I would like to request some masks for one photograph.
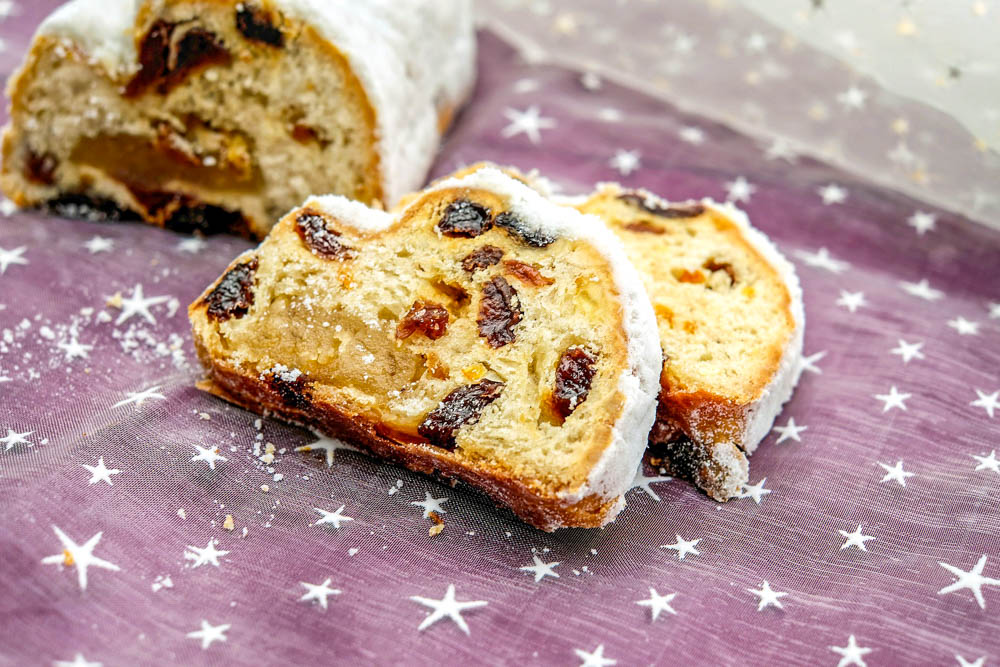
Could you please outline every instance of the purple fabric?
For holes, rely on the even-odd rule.
[[[174,234],[134,224],[95,224],[18,211],[0,219],[0,371],[0,634],[0,665],[43,665],[82,658],[105,664],[579,664],[591,653],[625,666],[691,660],[706,664],[845,664],[852,641],[868,665],[939,664],[1000,658],[1000,468],[989,452],[1000,447],[995,391],[1000,391],[1000,305],[1000,235],[806,159],[794,165],[766,160],[753,140],[609,83],[588,91],[573,71],[525,64],[498,38],[482,34],[479,90],[442,149],[435,176],[480,158],[540,170],[572,191],[616,179],[675,198],[727,196],[727,185],[741,176],[757,188],[742,206],[797,265],[806,296],[806,351],[815,361],[776,424],[807,426],[769,435],[751,461],[751,482],[760,490],[721,506],[677,479],[631,490],[627,509],[606,530],[535,531],[478,495],[348,451],[338,451],[329,469],[320,454],[291,451],[316,439],[310,433],[236,409],[193,388],[200,374],[183,310],[248,242],[212,237],[199,249]],[[31,28],[54,2],[36,2],[0,26],[9,51],[2,59],[6,73],[14,66]],[[102,532],[93,554],[120,569],[91,565],[82,591],[76,566],[42,561],[64,551],[53,525],[80,546]],[[470,633],[448,616],[419,631],[431,609],[410,596],[441,600],[451,584],[459,601],[486,601],[461,613]],[[420,506],[427,493],[443,500],[444,532],[432,539]],[[527,133],[513,134],[512,119],[534,106],[545,120],[535,144]],[[948,590],[960,571],[970,572],[983,557],[980,606],[971,587]],[[608,164],[619,149],[640,151],[641,167],[625,177]],[[139,284],[151,317],[105,304],[118,292],[128,302]],[[935,228],[919,236],[906,221],[918,209],[937,215]],[[816,189],[834,183],[845,188],[847,201],[825,206]],[[299,598],[329,577],[328,608]],[[841,264],[837,273],[809,263],[822,247]],[[252,452],[268,443],[278,448],[272,472]],[[763,581],[785,596],[758,612]],[[227,554],[200,564],[196,551],[212,541]],[[654,621],[649,588],[673,597]],[[929,301],[903,288],[923,280],[940,296]],[[227,628],[203,650],[202,622]],[[684,142],[677,133],[690,125],[703,129],[702,144]],[[216,449],[226,461],[195,460],[196,445]],[[93,253],[83,245],[97,236],[113,240],[113,248]],[[312,525],[341,506],[352,521]],[[111,482],[88,480],[102,456]],[[555,573],[535,581],[533,553]],[[115,405],[147,388],[163,397]],[[692,553],[662,547],[700,539]],[[883,480],[900,459],[907,475]],[[892,353],[903,338],[917,354]],[[859,527],[868,540],[848,538]]]

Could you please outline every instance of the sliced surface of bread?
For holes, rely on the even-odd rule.
[[[10,80],[11,120],[4,134],[0,187],[18,206],[47,208],[64,215],[141,220],[182,231],[229,232],[262,239],[274,220],[315,192],[329,192],[387,205],[421,185],[445,127],[470,91],[475,73],[475,41],[470,0],[366,0],[362,3],[313,0],[71,0],[41,24],[23,65]]]
[[[540,529],[603,526],[619,512],[643,454],[654,417],[661,362],[655,319],[642,283],[619,241],[598,219],[555,204],[495,169],[484,169],[461,178],[441,181],[391,215],[339,197],[315,197],[283,218],[259,247],[240,257],[189,309],[196,346],[208,375],[204,387],[247,408],[315,426],[410,468],[468,482]]]

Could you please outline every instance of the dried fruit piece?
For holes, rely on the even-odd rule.
[[[697,284],[704,283],[706,279],[705,275],[700,270],[691,271],[680,268],[676,268],[671,271],[674,278],[683,283]]]
[[[705,207],[699,203],[689,204],[669,204],[665,206],[656,199],[648,195],[644,195],[638,192],[632,191],[621,194],[618,198],[647,212],[669,219],[683,219],[696,217],[704,213]]]
[[[483,286],[477,322],[480,337],[485,338],[490,347],[498,348],[513,342],[515,338],[513,327],[522,319],[522,310],[517,292],[503,277],[497,276]]]
[[[249,237],[249,223],[240,212],[213,205],[205,204],[190,196],[178,193],[157,191],[148,191],[132,185],[129,189],[138,202],[146,209],[146,216],[149,221],[169,229],[183,233],[200,232],[206,234],[233,233]]]
[[[296,230],[307,247],[316,255],[324,258],[333,260],[348,259],[354,256],[354,250],[339,241],[340,233],[328,227],[326,218],[319,213],[311,210],[306,210],[298,215],[296,222]]]
[[[475,382],[485,376],[487,370],[484,364],[478,362],[470,365],[462,369],[463,375],[470,381]]]
[[[536,287],[547,286],[553,284],[555,280],[542,274],[536,267],[516,260],[505,260],[504,266],[509,274],[514,276],[524,283]]]
[[[26,162],[26,175],[29,180],[33,182],[45,185],[52,185],[55,181],[54,173],[58,165],[57,160],[49,152],[39,155],[29,150]]]
[[[449,204],[437,226],[438,230],[447,237],[459,237],[474,238],[489,230],[493,225],[489,209],[465,199],[460,199]]]
[[[655,234],[660,235],[665,233],[665,230],[660,226],[645,220],[639,220],[625,225],[625,229],[633,232]]]
[[[285,43],[285,37],[281,30],[273,24],[271,14],[258,6],[247,3],[239,3],[236,10],[236,28],[248,40],[264,43],[281,49]]]
[[[415,332],[419,331],[432,340],[436,340],[445,335],[449,319],[449,312],[442,306],[434,302],[418,299],[413,304],[407,314],[398,322],[395,337],[401,340],[408,338]]]
[[[587,398],[596,372],[596,358],[582,346],[570,346],[562,355],[557,365],[555,376],[555,390],[551,398],[553,409],[563,421]]]
[[[494,223],[499,227],[503,228],[512,233],[529,245],[536,247],[544,247],[550,245],[555,241],[555,237],[538,230],[528,227],[525,223],[512,213],[508,212],[503,212],[496,216]]]
[[[253,282],[258,265],[258,259],[254,258],[249,261],[238,265],[229,270],[206,298],[207,308],[207,314],[218,321],[225,321],[231,318],[241,318],[246,314],[254,302]]]
[[[718,262],[715,258],[711,258],[703,264],[703,268],[713,272],[722,270],[727,274],[730,280],[730,286],[734,285],[737,280],[735,271],[732,265],[728,262]]]
[[[428,414],[418,428],[418,433],[435,446],[450,450],[455,448],[455,433],[460,427],[478,422],[484,409],[499,397],[504,388],[504,383],[491,380],[483,380],[478,383],[459,387],[448,394],[434,411]]]
[[[213,64],[224,64],[230,62],[230,54],[216,34],[201,27],[191,27],[179,39],[175,39],[174,34],[179,24],[165,21],[161,19],[153,23],[143,38],[139,48],[140,69],[125,87],[125,97],[135,97],[144,93],[155,84],[157,93],[165,94],[182,81],[196,68]]]
[[[54,215],[72,218],[82,218],[97,221],[137,221],[142,219],[140,215],[131,210],[120,207],[117,203],[109,199],[101,198],[80,194],[66,194],[47,200],[42,207]]]
[[[309,388],[311,383],[307,375],[298,369],[291,369],[281,364],[277,364],[263,373],[260,378],[267,382],[274,391],[279,394],[283,402],[289,407],[303,409],[309,406],[312,398]]]
[[[464,258],[461,263],[463,268],[466,272],[473,273],[477,270],[487,268],[498,263],[502,257],[504,253],[503,249],[490,245],[485,245],[480,248],[476,249]]]

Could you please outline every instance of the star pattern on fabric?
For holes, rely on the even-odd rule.
[[[199,630],[186,633],[188,638],[200,640],[202,650],[207,650],[215,641],[225,642],[228,640],[225,634],[231,627],[230,623],[216,626],[211,625],[208,621],[203,619]]]
[[[852,86],[836,96],[838,101],[847,111],[858,110],[862,110],[865,106],[868,95],[865,91],[856,86]]]
[[[969,404],[974,407],[979,407],[983,408],[991,419],[994,418],[995,412],[1000,406],[1000,390],[995,391],[989,395],[984,392],[976,389],[977,399]]]
[[[119,474],[123,471],[116,469],[108,469],[103,460],[103,456],[100,456],[96,466],[92,466],[85,464],[80,464],[92,474],[87,484],[92,485],[101,482],[106,482],[109,486],[113,485],[111,475]]]
[[[979,335],[979,323],[974,321],[967,320],[966,318],[959,316],[947,322],[947,326],[955,330],[960,335]]]
[[[981,656],[974,661],[970,661],[958,654],[954,656],[960,667],[984,667],[986,658],[986,656]]]
[[[779,137],[773,140],[767,148],[765,152],[765,158],[769,160],[783,160],[793,165],[797,161],[798,155],[791,143],[787,139]]]
[[[956,577],[955,581],[938,591],[938,595],[946,594],[965,589],[970,590],[980,608],[985,609],[985,601],[982,591],[982,586],[1000,586],[1000,579],[985,577],[982,573],[987,562],[987,555],[983,554],[976,564],[969,572],[941,561],[937,563]]]
[[[651,620],[655,622],[663,611],[676,615],[677,613],[670,604],[677,595],[677,593],[672,593],[665,595],[658,594],[655,588],[649,587],[650,598],[635,602],[638,605],[648,607],[651,612]]]
[[[767,580],[764,580],[760,589],[756,589],[748,588],[747,591],[758,597],[758,601],[757,612],[761,611],[769,606],[773,606],[779,609],[783,609],[783,605],[780,601],[780,598],[788,596],[787,592],[774,591]]]
[[[192,443],[192,447],[196,450],[196,454],[189,459],[193,462],[202,461],[206,462],[211,470],[216,470],[216,462],[225,462],[229,459],[219,454],[219,448],[215,446],[204,447]]]
[[[912,359],[924,359],[925,355],[921,352],[924,342],[908,343],[903,339],[899,339],[897,347],[891,350],[892,354],[900,356],[904,364],[908,364]]]
[[[454,584],[449,584],[444,597],[440,600],[418,596],[409,596],[411,600],[432,609],[432,613],[428,614],[418,627],[418,631],[422,631],[443,619],[447,618],[453,621],[466,635],[470,635],[470,630],[462,615],[465,611],[486,606],[487,601],[460,601],[456,599],[456,592]]]
[[[115,326],[120,325],[133,317],[138,315],[150,324],[156,324],[156,320],[149,309],[153,306],[161,304],[169,301],[171,297],[167,296],[145,297],[142,285],[137,283],[133,289],[131,296],[122,299],[121,304],[121,311],[118,317],[115,321]]]
[[[206,247],[206,243],[203,239],[196,237],[191,237],[182,240],[177,244],[176,249],[181,252],[185,252],[191,254],[196,254]]]
[[[821,198],[824,205],[840,204],[845,202],[848,196],[848,191],[840,185],[834,183],[830,183],[817,189],[817,193]]]
[[[359,449],[340,440],[335,438],[331,438],[317,433],[317,441],[304,446],[296,447],[294,451],[299,452],[308,452],[318,450],[324,451],[327,467],[332,467],[336,451],[341,450],[359,452]]]
[[[978,462],[975,468],[975,471],[986,470],[990,470],[999,474],[1000,474],[1000,461],[996,457],[995,450],[992,450],[989,455],[970,455]]]
[[[776,440],[776,444],[780,444],[786,440],[793,440],[797,442],[801,442],[800,434],[808,429],[808,426],[796,424],[794,417],[790,417],[784,426],[775,425],[772,430],[778,433],[780,437]]]
[[[628,176],[639,169],[641,165],[641,153],[637,150],[629,150],[619,149],[609,161],[609,166],[617,171],[623,176]]]
[[[110,238],[95,235],[83,244],[83,247],[91,254],[95,254],[103,252],[108,252],[112,250],[114,246],[114,241]]]
[[[617,660],[609,658],[604,655],[604,645],[600,644],[593,652],[589,652],[579,649],[573,649],[578,658],[583,661],[579,667],[609,667],[617,664]]]
[[[903,461],[899,459],[894,466],[879,462],[878,465],[884,469],[886,473],[880,481],[882,483],[890,481],[894,481],[898,482],[900,486],[905,487],[907,478],[915,476],[917,473],[908,472],[903,469]]]
[[[205,548],[188,545],[183,555],[186,560],[192,561],[189,567],[195,569],[204,565],[211,565],[217,568],[221,567],[219,558],[228,554],[231,552],[224,550],[218,550],[216,547],[217,542],[214,538],[210,538]]]
[[[2,197],[0,200],[0,215],[8,217],[19,210],[18,206],[8,198]],[[4,7],[3,3],[10,3],[11,0],[0,0],[0,8]],[[2,17],[1,13],[0,17]]]
[[[542,581],[546,576],[550,576],[554,578],[559,578],[559,574],[554,571],[554,568],[560,564],[560,562],[545,562],[536,554],[532,554],[533,564],[520,567],[519,570],[528,572],[533,574],[535,583]]]
[[[85,359],[89,359],[89,352],[93,350],[94,345],[88,345],[80,343],[77,337],[73,336],[69,341],[60,341],[57,346],[65,355],[65,361],[71,361],[77,358]]]
[[[759,505],[763,496],[770,494],[772,490],[764,488],[767,478],[765,477],[755,485],[744,484],[741,491],[738,495],[739,498],[751,498]]]
[[[142,406],[146,400],[154,399],[159,400],[166,400],[165,396],[159,393],[161,387],[155,386],[136,392],[127,392],[127,397],[112,406],[112,408],[122,407],[123,405],[135,404],[137,408]]]
[[[77,652],[72,661],[64,661],[58,660],[53,663],[53,667],[102,667],[102,663],[89,661],[82,655],[84,654]]]
[[[6,437],[0,438],[0,444],[4,444],[4,451],[8,451],[18,444],[26,444],[30,446],[33,444],[27,438],[27,436],[32,435],[33,431],[20,432],[20,433],[8,428]]]
[[[878,394],[873,396],[883,403],[882,413],[887,412],[894,408],[906,411],[907,409],[905,401],[911,398],[912,394],[900,392],[895,385],[892,385],[888,394]]]
[[[727,201],[732,202],[748,202],[757,189],[755,185],[747,181],[745,177],[741,175],[732,181],[726,183],[725,186],[727,193]]]
[[[7,269],[10,265],[26,265],[30,262],[23,256],[27,249],[27,246],[21,246],[8,251],[0,246],[0,275],[5,274]]]
[[[633,480],[630,490],[638,488],[643,490],[646,493],[654,500],[658,502],[662,499],[653,490],[650,485],[656,483],[670,481],[674,478],[667,476],[646,477],[643,472],[641,465]]]
[[[816,364],[826,356],[827,352],[826,350],[810,355],[803,356],[800,362],[801,372],[810,372],[816,374],[822,374],[822,371]]]
[[[300,582],[300,585],[306,588],[306,593],[299,598],[299,601],[306,602],[312,602],[316,604],[325,611],[328,609],[328,597],[331,595],[340,595],[342,591],[330,587],[332,579],[328,577],[320,584],[311,584],[307,582]]]
[[[543,117],[538,106],[533,105],[523,111],[512,108],[504,109],[504,115],[510,122],[501,132],[501,137],[510,138],[524,133],[532,144],[538,144],[541,140],[541,130],[554,129],[557,125],[555,119]]]
[[[936,214],[920,211],[915,211],[907,220],[907,224],[915,230],[918,235],[922,236],[927,232],[935,229],[936,221]]]
[[[839,275],[850,268],[850,264],[845,261],[835,259],[829,252],[826,247],[821,247],[818,251],[812,252],[799,250],[795,251],[795,255],[804,261],[808,266],[823,269]]]
[[[836,305],[845,307],[852,313],[856,312],[859,307],[867,306],[868,305],[863,292],[849,292],[841,289],[839,298],[836,302]]]
[[[857,529],[852,534],[844,530],[837,530],[847,540],[839,549],[843,550],[853,546],[862,551],[867,551],[865,543],[876,538],[872,536],[867,536],[862,533],[862,524],[859,524]]]
[[[992,302],[988,304],[989,314],[989,319],[1000,319],[1000,302]]]
[[[410,505],[421,507],[423,511],[423,518],[429,518],[432,511],[438,514],[447,513],[441,506],[441,504],[448,501],[448,498],[444,497],[440,498],[435,498],[431,496],[430,492],[425,491],[425,496],[424,500],[411,502]]]
[[[681,140],[692,145],[700,145],[704,143],[706,139],[705,133],[701,128],[693,126],[685,126],[678,131],[678,135]]]
[[[684,560],[685,556],[689,554],[697,556],[701,553],[696,547],[701,540],[700,538],[688,541],[684,539],[677,533],[675,543],[670,545],[661,545],[660,548],[673,550],[677,552],[677,556],[678,560]]]
[[[917,282],[911,282],[901,281],[900,286],[904,291],[913,296],[930,301],[935,301],[943,298],[944,293],[930,286],[929,281],[925,278]]]
[[[352,517],[342,515],[346,505],[341,505],[337,510],[332,512],[317,508],[312,508],[321,515],[321,518],[314,522],[312,526],[327,525],[332,525],[335,529],[339,529],[343,523],[353,521]]]
[[[103,531],[98,532],[82,545],[78,544],[54,524],[52,527],[63,548],[62,552],[42,559],[42,564],[54,564],[67,567],[75,567],[77,571],[78,581],[81,591],[86,590],[88,583],[88,568],[95,567],[112,571],[120,571],[119,566],[94,555],[94,551],[102,537]]]
[[[859,646],[856,641],[854,634],[849,636],[847,647],[828,646],[830,650],[842,656],[836,667],[847,667],[854,664],[858,667],[867,667],[863,657],[873,651],[873,649]]]

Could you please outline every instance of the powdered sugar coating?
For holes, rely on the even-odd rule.
[[[362,3],[325,0],[272,0],[279,11],[310,24],[347,59],[363,87],[375,113],[376,133],[384,198],[390,204],[422,184],[440,141],[439,116],[458,108],[471,91],[475,75],[475,39],[471,0],[366,0]],[[164,0],[74,0],[57,9],[41,25],[37,33],[69,39],[115,78],[126,77],[138,69],[134,30],[141,7],[148,6],[156,12],[166,4]]]

